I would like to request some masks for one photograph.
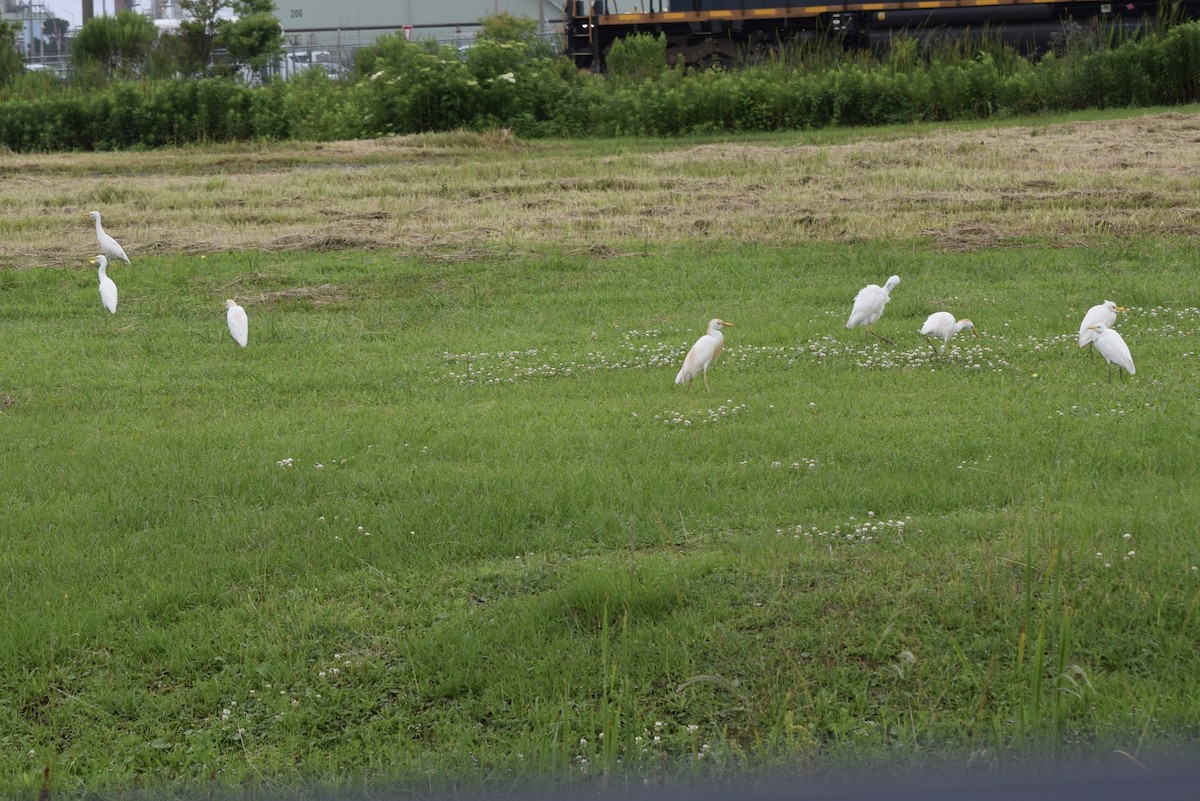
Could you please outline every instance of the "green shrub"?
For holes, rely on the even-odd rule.
[[[609,75],[616,80],[626,80],[638,82],[656,78],[667,69],[665,36],[645,33],[639,33],[615,41],[606,56],[606,63]]]
[[[348,137],[351,133],[347,130],[346,91],[322,69],[308,69],[300,72],[285,84],[281,94],[284,105],[284,111],[294,138],[311,141],[326,141]]]

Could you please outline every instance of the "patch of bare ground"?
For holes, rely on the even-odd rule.
[[[0,264],[7,266],[84,266],[96,247],[87,211],[101,209],[106,227],[136,259],[142,254],[245,250],[316,251],[392,248],[430,259],[460,261],[544,246],[621,251],[647,241],[666,243],[696,240],[790,244],[870,239],[929,240],[949,250],[976,250],[1033,241],[1076,246],[1100,236],[1200,235],[1200,114],[1172,112],[1116,119],[964,130],[932,126],[910,136],[884,131],[840,144],[813,144],[806,134],[780,135],[772,143],[736,141],[700,144],[678,141],[598,146],[563,142],[524,143],[507,133],[479,134],[460,132],[353,142],[126,153],[6,155],[0,197],[6,216],[0,223]]]
[[[345,300],[347,296],[340,287],[329,283],[316,286],[300,287],[245,296],[239,301],[244,305],[265,305],[294,300],[307,300],[314,308]]]

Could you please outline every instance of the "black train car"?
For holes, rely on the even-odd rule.
[[[996,35],[1026,51],[1037,50],[1068,23],[1101,20],[1115,29],[1137,29],[1166,14],[1178,20],[1200,17],[1200,0],[1136,0],[1121,2],[1090,0],[890,0],[863,2],[821,2],[817,0],[567,0],[564,8],[565,50],[579,68],[603,71],[605,55],[615,40],[640,32],[666,35],[668,59],[694,65],[717,63],[732,64],[740,56],[785,43],[818,37],[835,37],[848,46],[882,46],[896,34],[958,36],[969,33]]]

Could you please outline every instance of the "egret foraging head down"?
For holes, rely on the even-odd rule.
[[[1095,305],[1087,311],[1080,325],[1078,341],[1079,347],[1083,348],[1094,341],[1097,336],[1094,326],[1101,325],[1111,327],[1116,321],[1117,312],[1123,312],[1129,310],[1124,307],[1118,306],[1115,302],[1106,300],[1103,304]]]
[[[732,327],[734,323],[715,318],[709,322],[706,334],[700,337],[689,351],[675,380],[675,384],[688,384],[697,374],[702,374],[706,388],[711,393],[707,380],[707,370],[710,364],[719,356],[723,349],[723,334],[721,328]]]
[[[846,325],[847,330],[859,326],[865,326],[869,333],[890,344],[891,342],[874,331],[872,326],[883,314],[885,305],[890,301],[890,293],[900,282],[899,275],[893,275],[888,278],[883,287],[873,284],[868,285],[859,291],[854,301],[851,314]]]
[[[1135,374],[1135,368],[1129,348],[1119,333],[1103,324],[1098,324],[1090,327],[1095,333],[1093,344],[1108,363],[1109,380],[1111,380],[1111,374],[1112,364],[1125,370],[1131,375]]]
[[[118,300],[118,291],[114,282],[107,276],[106,271],[108,260],[104,255],[98,255],[92,261],[98,264],[99,292],[104,308],[111,314],[115,314]]]
[[[931,338],[941,338],[943,342],[943,351],[947,348],[949,339],[962,330],[969,329],[977,338],[979,334],[971,320],[965,318],[956,322],[952,314],[943,311],[930,314],[919,333],[927,338],[936,355],[938,350],[933,346]]]
[[[130,261],[123,248],[113,237],[106,233],[102,226],[100,214],[98,211],[90,211],[89,216],[95,221],[96,235],[100,249],[104,255],[113,260],[121,260],[128,264]]]
[[[248,319],[245,310],[232,299],[228,299],[225,303],[227,310],[227,321],[230,334],[239,345],[243,348],[247,347],[248,339]]]

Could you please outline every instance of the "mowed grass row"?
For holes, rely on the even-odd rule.
[[[6,601],[0,612],[0,777],[18,795],[41,786],[46,768],[55,794],[218,787],[510,785],[528,780],[707,775],[768,768],[824,773],[851,759],[906,766],[996,764],[1054,755],[1144,759],[1193,747],[1200,719],[1195,431],[1200,318],[1193,292],[1194,242],[1105,241],[1088,250],[1008,249],[959,254],[885,243],[779,246],[647,246],[602,259],[554,249],[454,263],[405,260],[388,252],[140,258],[109,271],[121,290],[117,316],[102,313],[92,268],[1,272],[0,485]],[[1132,309],[1118,320],[1139,372],[1107,379],[1104,360],[1074,343],[1083,311],[1108,297]],[[685,352],[714,315],[735,322],[706,391],[672,384]],[[895,271],[903,279],[877,328],[894,346],[843,329],[855,292]],[[958,336],[939,360],[916,332],[930,311],[972,317],[984,337]],[[239,300],[250,314],[250,348],[238,349],[225,330],[224,298]]]

